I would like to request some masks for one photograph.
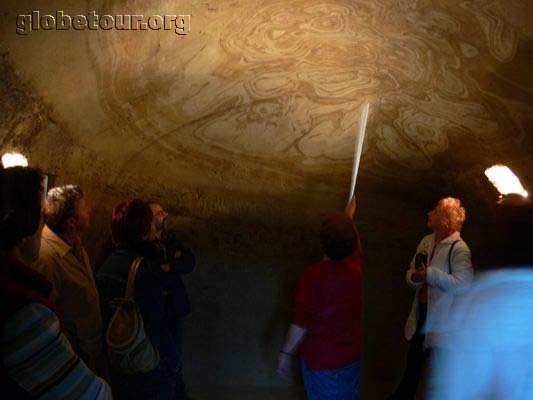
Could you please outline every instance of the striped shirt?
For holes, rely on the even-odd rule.
[[[106,400],[112,398],[111,390],[105,381],[95,375],[73,351],[71,345],[61,331],[58,317],[47,307],[38,303],[29,303],[8,318],[3,325],[0,337],[0,351],[3,367],[10,378],[33,397],[40,399],[91,399]]]

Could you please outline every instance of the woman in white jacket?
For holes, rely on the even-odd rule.
[[[434,209],[428,213],[428,219],[427,226],[434,232],[422,239],[411,262],[406,274],[406,282],[416,290],[412,308],[405,327],[405,338],[410,341],[406,366],[401,383],[393,395],[388,399],[413,399],[415,395],[424,369],[432,349],[439,346],[439,336],[434,332],[426,332],[425,325],[426,319],[436,320],[435,305],[439,302],[438,313],[438,319],[447,320],[450,311],[448,307],[443,305],[440,300],[445,296],[449,298],[450,293],[470,283],[473,277],[473,272],[470,250],[460,236],[460,232],[466,217],[465,209],[461,206],[460,200],[453,198],[444,198],[439,201]]]

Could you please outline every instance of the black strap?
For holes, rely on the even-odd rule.
[[[453,249],[457,242],[459,242],[462,240],[457,240],[452,243],[449,251],[448,260],[448,266],[449,274],[452,274],[451,265],[451,257]]]

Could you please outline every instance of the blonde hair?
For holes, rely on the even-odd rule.
[[[460,200],[452,197],[448,197],[440,200],[439,204],[444,212],[449,223],[451,228],[455,231],[460,231],[466,219],[466,211],[464,207],[462,207]]]

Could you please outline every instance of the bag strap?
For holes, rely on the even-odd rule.
[[[137,257],[133,262],[130,268],[128,278],[125,296],[126,299],[132,299],[134,294],[135,283],[135,279],[137,271],[143,259],[143,257]]]
[[[451,246],[449,251],[448,260],[448,266],[449,274],[452,274],[451,265],[451,257],[453,250],[454,246],[455,248],[456,243],[460,242],[461,241],[460,239],[455,241],[451,244]]]

